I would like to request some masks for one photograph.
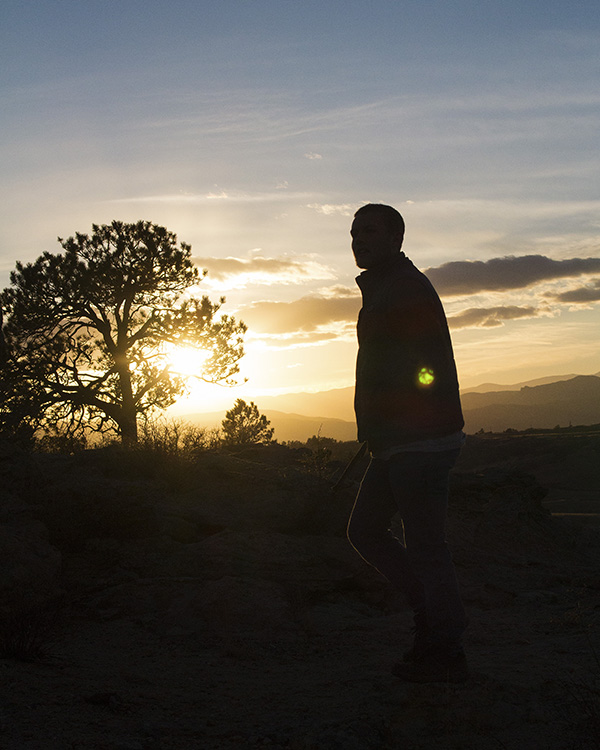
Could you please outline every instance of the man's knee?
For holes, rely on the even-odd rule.
[[[449,549],[447,543],[444,541],[436,544],[407,545],[407,554],[413,568],[422,575],[435,578],[440,576],[440,572],[448,570],[453,568],[452,557]]]
[[[347,525],[346,534],[348,540],[351,545],[357,550],[359,550],[361,537],[360,528],[354,521],[353,517],[351,517]]]
[[[354,515],[352,515],[349,520],[346,531],[347,538],[352,547],[360,553],[361,549],[365,546],[366,536],[364,533],[362,525],[358,522]]]
[[[369,554],[372,550],[377,551],[387,540],[388,532],[387,528],[379,528],[372,525],[363,523],[360,518],[352,516],[349,521],[347,528],[347,538],[351,545],[362,555]]]

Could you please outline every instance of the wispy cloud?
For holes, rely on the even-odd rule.
[[[508,142],[531,137],[529,126],[536,122],[541,136],[547,136],[552,128],[565,127],[576,118],[587,119],[600,102],[600,96],[589,92],[579,93],[565,90],[553,91],[551,96],[543,91],[532,93],[529,89],[518,90],[513,86],[484,95],[480,92],[432,96],[416,94],[386,96],[357,104],[347,103],[326,104],[307,112],[305,102],[290,92],[287,97],[264,90],[239,91],[229,90],[206,97],[195,91],[192,99],[197,103],[197,112],[184,117],[149,118],[137,126],[146,130],[177,132],[180,138],[197,142],[206,137],[233,137],[238,142],[246,140],[257,141],[283,140],[311,133],[364,131],[383,122],[395,123],[386,134],[392,139],[392,132],[407,132],[415,141],[427,139],[436,125],[440,128],[439,135],[459,141],[468,141],[475,135],[480,142]],[[430,126],[417,131],[413,129],[415,122],[428,122]],[[321,154],[308,150],[306,158],[320,158]],[[187,105],[191,97],[184,91]],[[173,107],[180,102],[174,98]]]
[[[307,207],[327,216],[335,214],[340,214],[344,216],[352,216],[358,207],[358,204],[327,204],[311,203]]]
[[[310,257],[298,258],[284,258],[265,257],[259,254],[254,254],[248,258],[226,257],[228,258],[198,257],[193,258],[196,265],[208,271],[206,281],[209,286],[214,286],[213,281],[231,288],[251,285],[295,284],[311,280],[324,280],[336,278],[332,270]]]
[[[505,291],[526,288],[542,282],[564,278],[571,278],[600,272],[600,258],[575,258],[564,260],[556,260],[540,255],[528,255],[519,257],[510,256],[483,261],[453,261],[434,268],[428,269],[426,273],[440,294],[447,296],[454,296],[489,291]]]
[[[331,342],[354,337],[354,331],[349,329],[345,331],[340,329],[339,324],[336,328],[330,327],[322,330],[306,331],[294,331],[286,333],[268,333],[257,334],[250,330],[247,337],[247,341],[260,341],[261,345],[264,349],[279,350],[289,349],[306,348],[317,346],[322,346]]]
[[[259,191],[255,192],[231,191],[220,189],[205,193],[190,193],[186,192],[142,195],[112,199],[108,202],[116,204],[145,203],[184,204],[201,204],[215,202],[246,204],[268,202],[295,201],[302,201],[308,198],[314,198],[314,193],[287,191],[287,183],[277,185],[274,191]]]
[[[309,134],[337,131],[342,123],[345,129],[360,123],[367,124],[381,115],[381,107],[389,106],[387,99],[358,104],[330,106],[307,112],[304,101],[267,92],[254,89],[250,92],[226,92],[221,96],[201,100],[198,113],[184,118],[151,119],[137,126],[149,131],[162,131],[177,132],[182,139],[200,143],[202,138],[212,137],[225,138],[234,138],[236,142],[258,142],[281,141]],[[311,151],[305,153],[306,158],[322,158],[321,154]],[[198,101],[198,94],[193,96]]]
[[[481,327],[488,328],[502,326],[504,321],[522,318],[531,318],[538,317],[546,312],[532,306],[500,306],[488,308],[469,308],[449,318],[448,321],[450,328],[457,329],[471,327]]]

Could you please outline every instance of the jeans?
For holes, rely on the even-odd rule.
[[[396,454],[388,460],[372,459],[363,479],[348,525],[348,539],[359,554],[405,595],[415,614],[415,625],[425,631],[432,647],[452,652],[462,649],[462,635],[466,625],[466,617],[445,532],[448,501],[448,477],[460,450],[438,452],[405,452]],[[390,528],[392,517],[398,512],[404,531],[402,541],[392,535]]]

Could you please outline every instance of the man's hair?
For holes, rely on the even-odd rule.
[[[355,219],[360,214],[370,212],[379,214],[385,221],[390,231],[394,233],[400,233],[403,237],[405,230],[405,223],[403,217],[396,209],[391,206],[383,204],[370,204],[372,203],[364,205],[358,209],[354,215]]]

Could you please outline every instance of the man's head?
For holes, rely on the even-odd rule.
[[[351,230],[352,242],[352,248],[358,268],[368,269],[387,262],[399,253],[402,245],[404,234],[404,220],[398,211],[392,207],[382,204],[365,204],[355,214]]]

